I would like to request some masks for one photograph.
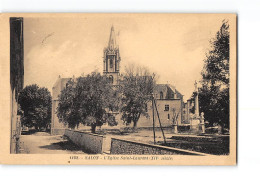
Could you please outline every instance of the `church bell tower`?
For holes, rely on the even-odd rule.
[[[111,28],[109,40],[108,45],[105,49],[104,47],[104,58],[103,62],[104,62],[103,74],[107,75],[112,85],[118,85],[118,84],[120,65],[121,58],[120,57],[118,44],[117,46],[116,41],[115,33],[113,25]]]

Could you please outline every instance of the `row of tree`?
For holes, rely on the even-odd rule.
[[[95,132],[96,126],[100,126],[107,122],[112,126],[117,124],[115,118],[112,114],[113,112],[118,111],[122,112],[122,119],[127,124],[133,123],[133,127],[135,128],[141,115],[147,116],[146,106],[147,102],[151,100],[154,84],[154,76],[150,74],[146,69],[141,69],[130,66],[120,81],[119,87],[111,85],[107,76],[96,72],[94,72],[84,77],[80,77],[75,80],[71,79],[61,93],[59,97],[59,104],[57,110],[57,114],[59,119],[70,128],[76,128],[81,124],[90,126],[93,133]]]
[[[100,126],[107,122],[110,126],[118,125],[112,112],[122,112],[122,120],[127,124],[133,123],[133,127],[135,128],[141,115],[147,116],[147,108],[146,106],[147,102],[151,100],[155,81],[155,74],[150,74],[148,69],[134,66],[135,65],[129,65],[126,69],[125,75],[120,80],[120,86],[114,86],[110,84],[110,81],[106,75],[101,75],[100,73],[94,72],[86,76],[75,79],[70,79],[67,83],[65,88],[61,92],[59,96],[59,101],[58,108],[54,110],[57,113],[59,120],[65,124],[70,128],[76,128],[81,124],[91,126],[92,132],[95,132],[96,126]],[[51,95],[47,88],[40,88],[38,85],[34,84],[25,87],[19,94],[20,113],[22,116],[22,125],[28,127],[33,127],[37,130],[46,129],[50,126],[51,116]]]

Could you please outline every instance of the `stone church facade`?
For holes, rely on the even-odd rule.
[[[175,119],[175,124],[179,125],[183,125],[188,123],[187,116],[183,114],[184,110],[183,95],[173,86],[169,84],[157,84],[154,89],[154,96],[159,114],[161,123],[163,127],[172,127]],[[114,28],[112,25],[108,43],[103,52],[103,74],[108,76],[111,84],[115,86],[119,86],[120,72],[120,65],[121,59],[119,49],[119,47],[116,42],[116,38]],[[53,135],[58,134],[63,134],[66,127],[65,125],[59,122],[57,115],[56,110],[58,106],[58,96],[65,87],[67,82],[73,78],[61,78],[60,75],[53,87],[52,92],[52,113],[51,132]],[[152,102],[148,102],[147,107],[148,119],[147,117],[141,116],[137,124],[137,128],[149,128],[153,127]],[[126,126],[121,118],[120,112],[114,112],[113,114],[118,124],[119,125],[111,127],[107,124],[103,124],[102,128],[122,128],[126,127]],[[158,118],[155,111],[155,128],[160,126]]]

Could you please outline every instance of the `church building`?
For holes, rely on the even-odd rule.
[[[162,127],[171,127],[175,124],[182,125],[188,122],[187,117],[183,114],[184,110],[183,95],[173,86],[169,84],[157,84],[154,89],[154,97],[156,102],[156,106],[159,114]],[[108,76],[111,84],[115,86],[119,86],[120,74],[120,65],[121,59],[120,54],[119,47],[116,42],[116,38],[114,28],[112,25],[111,29],[107,47],[104,48],[103,53],[103,74]],[[66,126],[59,122],[57,115],[56,110],[58,106],[58,96],[65,87],[67,82],[73,78],[63,78],[59,77],[53,87],[52,92],[52,115],[51,130],[51,134],[55,135],[58,134],[63,134]],[[150,117],[141,116],[137,124],[137,128],[149,128],[153,127],[153,118],[152,113],[153,109],[152,106],[152,102],[148,102],[147,107],[147,112]],[[108,127],[108,124],[104,124],[101,128],[122,128],[126,126],[122,120],[120,112],[116,112],[112,114],[114,115],[118,125],[113,127]],[[158,117],[155,114],[155,128],[160,126]]]

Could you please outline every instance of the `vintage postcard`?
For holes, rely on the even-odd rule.
[[[1,99],[0,138],[0,160],[2,164],[72,164],[109,165],[236,165],[237,97],[237,14],[104,14],[65,14],[17,14],[0,14],[0,24]]]

